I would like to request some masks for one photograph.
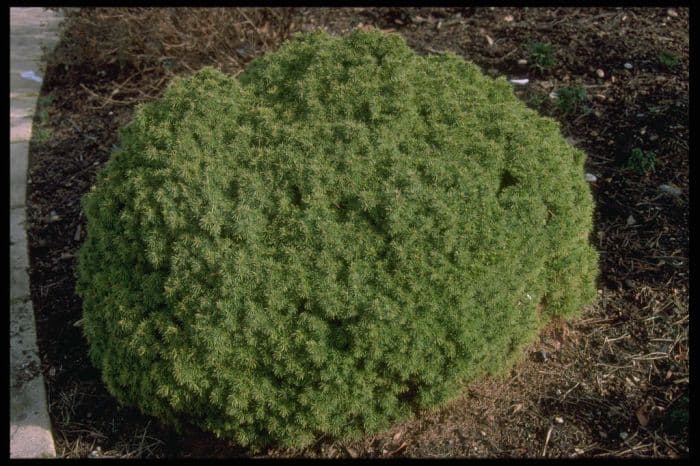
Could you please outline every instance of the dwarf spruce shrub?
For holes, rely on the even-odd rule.
[[[584,153],[567,144],[554,120],[542,117],[518,101],[506,80],[484,77],[477,67],[451,54],[421,57],[410,50],[399,35],[358,31],[342,39],[319,33],[301,35],[254,62],[236,79],[207,67],[188,78],[174,80],[160,100],[140,107],[131,123],[122,130],[120,144],[84,201],[88,235],[79,257],[78,291],[84,302],[84,331],[93,361],[111,392],[120,400],[178,426],[187,421],[246,446],[304,446],[324,435],[345,439],[386,428],[415,409],[435,406],[455,396],[463,382],[505,369],[552,316],[570,316],[594,298],[597,256],[589,244],[594,202],[583,176]]]

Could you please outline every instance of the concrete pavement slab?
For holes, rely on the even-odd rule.
[[[10,458],[55,457],[55,449],[48,412],[45,387],[36,340],[36,332],[28,272],[29,262],[26,231],[26,189],[28,162],[28,144],[32,131],[32,120],[41,87],[41,82],[23,77],[21,73],[25,71],[33,71],[36,76],[44,77],[40,61],[44,53],[42,46],[52,47],[56,43],[60,15],[42,8],[10,8],[10,161],[11,169],[10,190],[10,373]]]
[[[29,142],[30,138],[31,138],[32,122],[30,118],[17,118],[11,120],[10,137],[11,143],[20,142]]]
[[[28,160],[26,156],[28,152],[28,142],[18,142],[10,144],[10,207],[20,207],[25,205],[26,199],[26,184]]]

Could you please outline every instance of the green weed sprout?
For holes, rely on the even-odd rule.
[[[656,154],[652,151],[644,151],[639,148],[633,148],[626,162],[626,167],[635,171],[641,174],[644,174],[654,170],[656,161]]]
[[[556,93],[557,97],[557,104],[560,111],[565,114],[568,114],[576,112],[583,108],[584,104],[587,100],[587,94],[585,90],[579,86],[575,86],[571,87],[565,87],[558,89]]]
[[[532,42],[529,46],[531,65],[538,70],[543,71],[550,69],[555,63],[554,50],[552,44],[540,42]]]
[[[674,54],[670,52],[666,51],[662,51],[658,56],[659,63],[668,69],[671,70],[678,66],[680,63],[680,59]]]

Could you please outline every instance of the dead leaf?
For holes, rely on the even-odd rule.
[[[636,410],[636,416],[639,422],[642,427],[646,427],[649,423],[649,419],[645,404]]]
[[[392,439],[394,442],[398,442],[402,434],[402,431],[398,431],[393,435]]]
[[[398,447],[398,448],[388,454],[388,456],[392,456],[398,454],[402,452],[408,447],[408,443],[404,442]]]

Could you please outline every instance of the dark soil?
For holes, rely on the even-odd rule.
[[[558,457],[597,456],[670,458],[688,456],[689,349],[688,344],[689,237],[688,104],[688,9],[646,8],[514,8],[380,9],[348,8],[340,9],[295,9],[290,15],[250,21],[256,29],[229,72],[286,37],[286,32],[268,36],[270,21],[288,21],[280,31],[322,28],[339,35],[357,26],[396,30],[420,53],[451,51],[473,61],[490,74],[529,80],[527,85],[514,85],[524,102],[561,122],[564,135],[589,154],[585,171],[597,177],[591,184],[597,203],[593,241],[601,253],[599,300],[574,321],[552,323],[509,374],[470,385],[459,399],[364,440],[347,444],[322,438],[315,446],[298,451],[270,449],[254,456],[361,457]],[[152,98],[168,83],[166,72],[143,72],[126,86],[135,69],[76,58],[76,43],[86,39],[74,30],[50,54],[30,151],[30,191],[28,197],[31,285],[43,371],[48,385],[50,411],[59,457],[252,456],[249,452],[193,428],[179,434],[131,407],[121,407],[108,393],[87,358],[87,346],[80,330],[81,302],[74,292],[75,255],[85,236],[85,223],[79,198],[88,190],[117,140],[117,129],[130,119],[136,103]],[[643,174],[624,166],[633,147],[655,152],[655,170]],[[535,42],[551,44],[553,65],[536,67],[529,47]],[[564,102],[555,96],[567,87],[586,91],[580,101]],[[658,189],[663,183],[679,190],[675,195]],[[201,65],[209,64],[201,53]]]

